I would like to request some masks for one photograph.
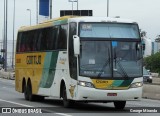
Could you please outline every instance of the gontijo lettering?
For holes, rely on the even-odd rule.
[[[29,64],[41,64],[41,55],[35,56],[37,55],[33,56],[27,56],[26,59],[26,63]]]

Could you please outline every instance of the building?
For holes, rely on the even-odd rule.
[[[146,57],[151,55],[153,50],[152,45],[153,47],[151,39],[146,37],[147,36],[143,36],[142,39],[144,43],[145,47],[144,53],[143,56]]]

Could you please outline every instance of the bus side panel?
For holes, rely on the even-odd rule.
[[[43,68],[40,82],[38,92],[38,94],[43,95],[51,96],[50,95],[51,87],[54,82],[56,69],[57,62],[59,51],[55,51],[53,52],[47,52],[45,57],[44,60],[44,64]]]
[[[67,55],[68,56],[66,51],[60,51],[58,56],[56,68],[55,75],[53,83],[51,87],[50,95],[56,97],[60,97],[60,90],[61,82],[63,79],[65,83],[68,88],[67,84],[68,86],[69,80],[69,76],[68,63],[68,59]]]
[[[32,92],[33,94],[37,94],[38,89],[40,81],[40,77],[41,78],[44,59],[46,53],[26,53],[24,54],[16,54],[16,70],[15,74],[16,78],[15,77],[16,86],[15,86],[17,91],[22,92],[22,87],[23,79],[24,77],[27,85],[27,81],[30,79],[32,86]]]

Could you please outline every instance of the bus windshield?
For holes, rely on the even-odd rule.
[[[81,41],[81,45],[80,62],[80,75],[89,77],[112,78],[110,77],[121,78],[138,77],[142,76],[142,59],[141,52],[140,48],[138,48],[137,42],[123,42],[105,41]]]
[[[79,61],[80,67],[79,71],[81,76],[84,76],[98,78],[127,78],[138,77],[142,76],[142,51],[140,45],[140,39],[138,25],[136,24],[124,24],[112,23],[114,24],[108,23],[110,24],[104,23],[80,23],[80,27],[79,34],[81,42],[80,56],[80,60]]]
[[[80,37],[87,37],[98,38],[96,37],[105,38],[122,38],[120,39],[127,38],[138,39],[140,38],[138,26],[137,24],[132,24],[116,23],[108,23],[110,24],[106,23],[81,23],[80,26]]]

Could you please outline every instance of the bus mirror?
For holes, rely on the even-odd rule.
[[[74,50],[74,55],[76,56],[80,54],[80,40],[78,36],[77,35],[73,35],[73,42],[74,46],[73,44]]]

